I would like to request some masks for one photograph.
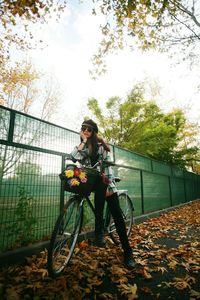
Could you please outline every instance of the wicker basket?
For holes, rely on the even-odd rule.
[[[69,192],[74,193],[81,195],[89,195],[92,191],[95,183],[98,177],[100,176],[98,171],[93,169],[87,168],[80,168],[75,165],[71,164],[67,165],[65,169],[59,176],[63,183],[64,189],[64,190]]]

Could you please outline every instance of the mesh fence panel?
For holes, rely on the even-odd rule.
[[[158,209],[162,209],[170,206],[170,196],[169,181],[168,177],[157,175],[159,174],[147,173],[146,172],[143,174],[144,202],[144,213],[150,212],[154,211]]]
[[[8,138],[8,134],[10,118],[10,112],[4,109],[1,109],[0,107],[0,139],[5,140],[9,139]]]
[[[184,182],[183,178],[171,178],[171,182],[172,198],[172,205],[177,205],[181,203],[181,202],[185,202],[185,195]]]
[[[185,183],[186,195],[186,201],[193,201],[191,200],[195,199],[195,185],[193,180],[191,178],[189,181],[188,179]]]
[[[176,177],[180,177],[183,178],[184,177],[184,173],[183,170],[180,169],[175,167],[172,167],[172,176]]]
[[[49,150],[62,152],[67,153],[72,151],[73,147],[79,143],[80,139],[79,134],[73,132],[57,126],[47,123],[41,121],[33,118],[18,114],[16,114],[15,127],[13,141],[17,143],[20,143]]]
[[[120,189],[124,190],[123,189],[127,190],[130,197],[134,204],[134,208],[135,210],[134,215],[137,216],[142,214],[142,210],[141,191],[141,182],[140,171],[122,167],[119,167],[114,169],[115,173],[115,176],[117,176],[121,178],[121,180],[117,185],[119,190]]]
[[[152,165],[153,169],[154,172],[160,174],[171,176],[171,167],[165,164],[160,162],[152,161]]]
[[[5,164],[4,175],[1,182],[0,201],[0,216],[1,220],[0,245],[8,249],[8,248],[19,244],[20,236],[23,230],[27,231],[31,229],[32,239],[37,240],[42,239],[50,235],[53,221],[54,223],[59,212],[60,198],[60,182],[58,176],[61,169],[61,157],[46,153],[42,153],[24,149],[16,148],[8,146],[3,146],[0,153],[4,153]],[[29,222],[31,218],[36,219],[36,222]],[[22,231],[18,228],[21,223]],[[23,191],[23,196],[22,198],[21,191]]]
[[[121,165],[140,169],[150,171],[152,170],[151,161],[150,159],[139,155],[139,154],[134,153],[127,150],[116,147],[115,148],[115,163]]]

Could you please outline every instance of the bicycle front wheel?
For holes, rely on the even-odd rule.
[[[119,205],[121,209],[121,211],[126,227],[127,236],[129,236],[132,228],[133,222],[133,205],[131,200],[129,196],[125,193],[122,193],[118,195],[119,199]],[[119,244],[119,237],[117,233],[114,220],[111,214],[110,216],[110,221],[108,227],[108,232],[112,239],[115,244]]]
[[[79,234],[81,229],[83,216],[83,209],[80,205],[80,197],[79,200],[76,196],[72,196],[64,207],[56,222],[51,238],[48,253],[48,270],[51,277],[57,277],[69,263],[73,253],[77,240]]]

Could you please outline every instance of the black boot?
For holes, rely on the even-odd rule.
[[[132,257],[132,248],[131,248],[128,240],[128,236],[127,236],[125,223],[123,218],[119,204],[119,199],[117,193],[114,193],[114,194],[108,197],[107,200],[107,201],[109,208],[114,220],[117,232],[119,236],[122,247],[124,251],[124,263],[127,268],[131,268],[135,267],[135,264]]]
[[[101,247],[105,247],[106,243],[106,242],[104,238],[104,234],[102,233],[98,233],[100,234],[95,233],[94,246]]]
[[[136,264],[133,260],[132,253],[130,253],[130,251],[128,252],[124,252],[124,264],[126,268],[131,269],[135,268]]]
[[[105,196],[107,187],[105,186],[101,180],[100,180],[95,184],[96,190],[94,199],[95,209],[95,234],[94,245],[100,247],[105,247],[106,243],[104,236],[103,212],[105,201]]]
[[[119,204],[119,199],[117,193],[115,193],[108,197],[107,198],[107,203],[109,207],[109,209],[113,217],[115,224],[116,230],[118,234],[124,252],[129,253],[127,252],[132,252],[132,250],[129,243],[128,238],[126,231],[126,227],[122,214]]]

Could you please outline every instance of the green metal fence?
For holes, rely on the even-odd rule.
[[[60,209],[68,195],[62,191],[60,181],[58,175],[61,171],[64,165],[64,157],[66,153],[70,153],[74,146],[79,143],[79,134],[71,130],[52,124],[22,113],[0,106],[0,252],[4,252],[15,247],[20,247],[34,241],[39,241],[48,239],[50,235],[55,221]],[[128,189],[130,196],[134,202],[135,212],[137,216],[153,211],[158,210],[196,199],[200,196],[200,177],[192,173],[183,171],[179,169],[118,147],[112,145],[112,151],[113,159],[116,164],[114,168],[116,176],[120,176],[122,180],[119,185],[119,188]],[[93,223],[92,215],[88,212],[86,223]]]

